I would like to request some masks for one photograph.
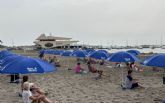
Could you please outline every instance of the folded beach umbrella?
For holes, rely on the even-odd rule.
[[[130,50],[126,51],[128,52],[135,55],[139,55],[141,53],[137,50]]]
[[[148,66],[158,67],[165,68],[165,54],[164,53],[162,54],[158,54],[150,57],[145,60],[144,61],[142,64]]]
[[[120,52],[113,53],[107,60],[113,62],[135,62],[140,60],[134,55],[130,53],[124,51],[120,51]]]
[[[78,50],[74,51],[71,55],[71,56],[78,57],[82,57],[82,58],[86,57],[88,53],[86,51],[82,50]]]
[[[47,62],[42,60],[28,57],[24,57],[19,59],[18,59],[8,64],[4,67],[1,69],[1,73],[6,74],[21,74],[36,73],[43,73],[52,72],[57,70],[56,67],[55,67]]]
[[[92,52],[92,53],[88,55],[88,57],[96,59],[107,59],[108,58],[108,54],[104,53],[106,52],[94,51],[96,52]]]
[[[71,56],[72,52],[70,51],[66,51],[62,53],[61,52],[61,56]]]

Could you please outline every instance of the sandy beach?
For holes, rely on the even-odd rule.
[[[48,92],[48,98],[59,101],[59,103],[159,103],[163,102],[161,100],[165,99],[164,94],[165,96],[165,91],[163,83],[162,76],[163,70],[157,71],[152,71],[152,68],[141,66],[145,70],[141,72],[134,72],[133,75],[136,78],[138,78],[140,83],[145,87],[145,89],[125,90],[122,89],[120,85],[122,78],[121,80],[122,69],[120,68],[113,68],[112,63],[107,64],[102,66],[96,65],[94,66],[98,69],[102,69],[106,75],[110,75],[110,77],[104,77],[101,79],[97,80],[95,79],[96,75],[96,74],[89,73],[83,74],[75,74],[73,70],[67,70],[66,66],[71,68],[73,69],[76,63],[76,59],[75,58],[71,58],[59,57],[60,62],[62,66],[58,68],[57,72],[45,74],[29,74],[29,81],[35,83],[45,91]],[[6,75],[2,75],[1,73],[0,78],[0,103],[23,103],[22,98],[18,96],[18,92],[22,91],[20,90],[20,84],[17,84],[9,83],[10,79],[11,78]],[[87,70],[87,65],[82,63],[82,67],[86,70]],[[126,68],[124,68],[124,73],[126,76]]]

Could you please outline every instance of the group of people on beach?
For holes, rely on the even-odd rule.
[[[59,102],[54,102],[47,98],[46,95],[48,93],[46,93],[40,88],[33,83],[28,82],[28,76],[23,76],[22,82],[21,85],[22,98],[24,103],[42,103],[40,102],[47,103],[57,103]]]

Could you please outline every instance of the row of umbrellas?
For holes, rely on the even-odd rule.
[[[163,53],[154,55],[144,60],[143,62],[138,59],[136,55],[138,55],[141,53],[137,50],[134,50],[122,51],[114,53],[110,55],[106,50],[98,50],[98,51],[91,49],[87,49],[89,50],[76,50],[72,52],[73,51],[57,50],[45,50],[44,52],[45,54],[49,54],[50,53],[63,56],[67,56],[70,57],[68,56],[83,57],[88,57],[98,59],[105,59],[112,62],[140,62],[142,64],[147,66],[162,67],[164,68],[165,66],[165,54]],[[57,53],[58,51],[58,54]]]
[[[45,61],[35,58],[27,57],[14,54],[6,50],[2,50],[4,51],[0,51],[0,73],[7,74],[13,74],[20,73],[18,74],[36,73],[43,73],[55,71],[57,70],[54,66]],[[41,52],[44,52],[45,54],[53,52],[52,53],[52,54],[57,53],[62,56],[66,56],[85,57],[89,57],[97,59],[104,59],[113,62],[140,62],[140,61],[135,55],[139,54],[140,52],[135,51],[137,50],[132,50],[132,54],[128,52],[124,51],[117,52],[110,55],[107,51],[103,50],[97,51],[90,49],[92,50],[76,50],[72,52],[73,51],[64,51],[56,50],[58,51],[50,50],[45,50]],[[142,64],[148,66],[162,67],[163,69],[165,66],[165,62],[164,64],[165,58],[165,54],[159,54],[152,56],[145,60]],[[133,54],[133,53],[137,53],[138,54]]]
[[[106,50],[96,50],[98,51],[91,49],[87,49],[89,50],[78,50],[72,51],[58,50],[43,50],[39,52],[42,53],[44,52],[44,54],[51,54],[55,55],[68,56],[81,57],[79,58],[83,57],[81,58],[88,57],[98,59],[106,59],[111,56],[110,55]],[[130,53],[134,55],[136,55],[140,54],[140,52],[136,50],[130,50],[125,53]]]
[[[6,50],[2,50],[4,51],[0,51],[0,73],[5,74],[19,74],[36,73],[43,73],[52,72],[57,70],[55,66],[52,65],[47,62],[40,59],[29,57],[18,55],[12,53]]]

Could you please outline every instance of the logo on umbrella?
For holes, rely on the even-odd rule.
[[[28,68],[26,69],[30,72],[37,72],[37,68],[35,67],[33,68]]]
[[[125,61],[130,61],[130,58],[125,58],[124,57]]]

